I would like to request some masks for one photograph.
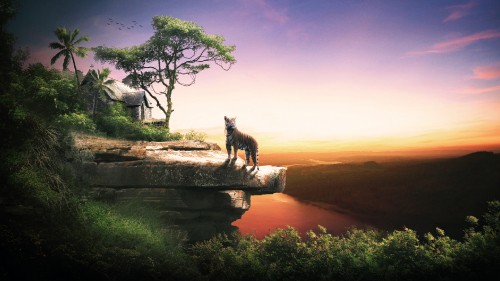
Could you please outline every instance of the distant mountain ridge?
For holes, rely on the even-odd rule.
[[[286,193],[300,199],[327,203],[335,205],[366,218],[385,228],[396,228],[404,225],[428,232],[437,226],[459,231],[455,234],[461,236],[464,225],[463,218],[468,215],[480,215],[486,211],[486,201],[500,200],[500,154],[480,150],[460,157],[393,161],[381,163],[371,161],[360,163],[348,163],[332,165],[297,166],[289,167],[287,173],[287,186]]]

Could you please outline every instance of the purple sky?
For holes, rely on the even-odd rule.
[[[347,148],[355,143],[359,146],[383,143],[390,146],[457,145],[488,143],[500,143],[500,2],[496,0],[459,1],[359,0],[307,1],[269,0],[107,1],[27,1],[22,1],[17,17],[8,26],[17,36],[19,45],[29,47],[33,60],[49,65],[50,57],[56,53],[46,46],[55,39],[53,31],[56,27],[79,28],[82,34],[89,35],[91,39],[87,46],[124,47],[142,43],[152,35],[151,18],[156,15],[167,15],[195,22],[205,28],[206,32],[224,35],[227,44],[236,45],[235,57],[238,61],[228,73],[215,67],[200,74],[195,85],[188,88],[178,86],[173,95],[175,111],[171,123],[172,130],[199,129],[215,135],[222,134],[223,115],[237,116],[240,128],[255,135],[271,147],[281,147],[284,142],[293,150],[305,142]],[[103,66],[90,56],[77,61],[78,67],[85,73],[92,63],[97,69]],[[125,75],[112,69],[112,76],[120,80]]]

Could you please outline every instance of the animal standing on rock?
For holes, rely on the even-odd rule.
[[[258,148],[258,144],[256,140],[251,136],[247,134],[243,133],[236,128],[236,118],[229,118],[224,116],[225,123],[226,143],[226,147],[228,154],[228,160],[232,159],[231,158],[231,147],[235,148],[234,149],[234,155],[233,159],[236,160],[237,158],[238,149],[245,150],[246,160],[245,165],[248,165],[250,162],[250,154],[254,165],[251,171],[255,170],[256,167],[259,171],[258,155],[259,156]]]

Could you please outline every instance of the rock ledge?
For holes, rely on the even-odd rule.
[[[219,232],[233,230],[231,223],[242,216],[250,207],[250,196],[255,195],[281,192],[285,189],[286,167],[261,166],[259,170],[253,170],[249,167],[244,167],[244,159],[227,160],[227,155],[217,144],[191,141],[155,142],[115,140],[92,136],[76,135],[73,151],[77,151],[67,157],[76,166],[82,180],[89,183],[91,189],[88,196],[94,199],[116,202],[139,200],[158,209],[164,218],[187,231],[191,241],[206,239]]]

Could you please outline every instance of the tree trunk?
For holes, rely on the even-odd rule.
[[[173,104],[171,98],[173,87],[169,87],[167,90],[166,96],[167,100],[167,108],[165,122],[165,126],[168,130],[169,128],[169,123],[171,115],[174,110],[172,108]]]
[[[80,86],[80,82],[78,76],[75,60],[72,52],[70,53],[71,57],[75,72],[75,76],[77,83],[77,87],[79,90]]]
[[[98,93],[94,93],[93,103],[92,116],[92,120],[95,121],[96,106],[97,94]]]
[[[147,87],[141,85],[141,87],[151,98],[155,100],[156,104],[157,107],[166,115],[167,115],[167,111],[165,109],[161,104],[157,97],[156,97],[151,93]]]

